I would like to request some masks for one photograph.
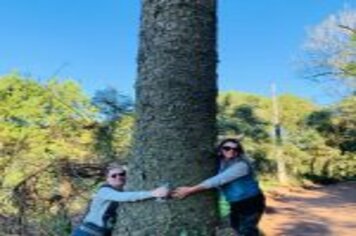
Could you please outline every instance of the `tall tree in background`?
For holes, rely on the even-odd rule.
[[[353,93],[356,89],[356,9],[345,9],[332,15],[331,15],[319,24],[312,28],[309,32],[308,37],[304,46],[305,52],[303,59],[303,73],[308,77],[320,82],[331,81],[338,82],[343,85]]]
[[[140,189],[150,189],[159,185],[164,181],[171,183],[173,188],[180,185],[194,184],[214,174],[214,160],[212,152],[216,136],[216,106],[215,102],[217,93],[216,80],[216,65],[217,61],[216,42],[216,0],[143,0],[141,20],[139,53],[138,58],[138,76],[136,84],[136,105],[137,119],[134,140],[134,154],[129,165],[129,188]],[[213,193],[199,195],[180,201],[172,200],[161,203],[150,201],[124,207],[120,210],[116,235],[122,236],[131,235],[141,236],[146,235],[212,235],[216,218],[216,202]]]
[[[289,178],[287,172],[286,162],[284,157],[283,156],[283,142],[281,130],[282,129],[280,121],[280,113],[277,96],[276,93],[276,86],[274,83],[271,85],[272,95],[273,119],[274,141],[274,153],[277,163],[277,173],[278,179],[281,184],[286,184],[289,182]]]

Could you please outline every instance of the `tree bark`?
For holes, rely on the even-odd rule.
[[[136,83],[136,110],[137,116],[134,140],[134,151],[129,166],[128,189],[151,189],[167,182],[173,187],[196,184],[210,176],[214,175],[215,167],[215,160],[213,152],[216,136],[216,97],[217,93],[216,74],[217,55],[216,48],[216,0],[143,0],[141,19],[139,52],[138,57],[138,77]],[[131,235],[140,236],[184,236],[205,236],[212,235],[217,221],[216,212],[217,202],[214,192],[201,193],[183,200],[168,200],[163,202],[151,201],[146,201],[138,203],[124,204],[120,207],[117,229],[114,235],[127,236]]]

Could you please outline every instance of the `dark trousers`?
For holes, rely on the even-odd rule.
[[[111,230],[102,228],[91,223],[84,223],[74,230],[74,232],[70,235],[73,236],[110,236],[112,235]]]
[[[236,202],[230,203],[231,208],[230,219],[231,225],[233,229],[237,232],[239,236],[256,236],[260,235],[258,228],[258,224],[265,209],[265,198],[262,193],[256,196]]]

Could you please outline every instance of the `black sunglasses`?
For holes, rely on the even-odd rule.
[[[115,173],[109,176],[112,178],[116,178],[120,176],[121,177],[125,177],[126,176],[126,172],[122,172],[118,173]]]
[[[221,148],[223,149],[221,150],[228,151],[233,150],[237,152],[238,152],[238,148],[237,147],[235,148],[229,146],[225,146]]]

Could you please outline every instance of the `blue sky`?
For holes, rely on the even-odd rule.
[[[115,88],[127,95],[134,96],[134,82],[136,75],[135,59],[137,53],[140,0],[27,0],[0,0],[0,76],[15,70],[43,81],[54,75],[63,78],[70,78],[79,82],[88,94],[93,94],[95,90],[110,86]],[[307,27],[317,24],[330,14],[342,9],[345,5],[356,7],[356,0],[219,0],[219,42],[218,46],[220,62],[218,68],[220,91],[235,90],[269,96],[271,82],[276,81],[279,93],[292,93],[322,104],[328,103],[334,99],[323,93],[318,85],[299,78],[295,70],[293,58],[299,51],[305,37]]]

